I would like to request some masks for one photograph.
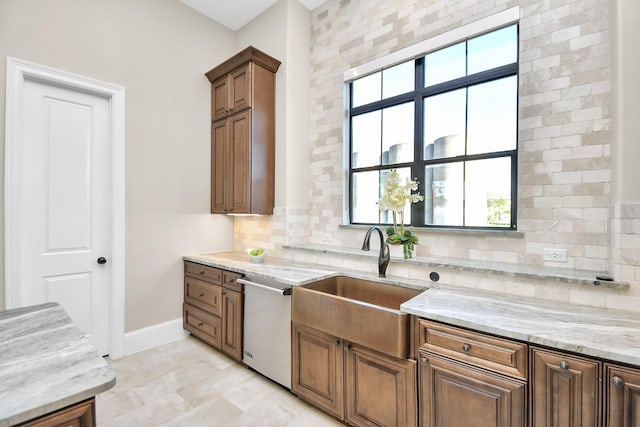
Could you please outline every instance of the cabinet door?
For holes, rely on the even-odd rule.
[[[344,417],[343,363],[344,359],[341,340],[331,335],[294,323],[292,331],[292,391],[301,398],[341,419]]]
[[[230,156],[226,165],[230,170],[226,177],[230,182],[230,203],[228,206],[230,212],[237,213],[249,213],[251,208],[251,110],[233,115],[229,119],[229,144]]]
[[[531,408],[532,427],[588,427],[600,425],[600,399],[599,384],[601,376],[600,362],[594,360],[543,349],[531,348]]]
[[[212,121],[214,121],[225,117],[229,115],[229,109],[230,101],[229,93],[230,91],[229,76],[224,76],[213,82],[211,87],[212,103],[211,111]]]
[[[230,356],[238,360],[242,360],[242,325],[243,313],[242,294],[233,290],[223,289],[222,333],[222,350]]]
[[[211,152],[211,213],[226,213],[229,209],[229,205],[230,183],[228,178],[229,174],[229,168],[228,161],[230,153],[229,140],[229,124],[227,120],[212,123]]]
[[[606,388],[607,392],[605,401],[607,405],[605,424],[608,427],[640,427],[640,370],[621,367],[613,365],[606,365]]]
[[[251,85],[252,79],[252,64],[249,63],[230,74],[230,110],[231,114],[238,112],[251,107],[252,95]]]
[[[400,359],[381,354],[360,346],[345,343],[345,350],[346,406],[346,421],[352,425],[361,426],[375,426],[396,427],[417,426],[417,419],[416,362],[412,360]]]
[[[429,352],[420,354],[420,418],[422,427],[522,427],[526,425],[526,386],[524,381],[513,379],[438,356]]]

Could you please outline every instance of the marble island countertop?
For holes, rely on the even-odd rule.
[[[96,351],[87,338],[72,322],[60,305],[56,303],[48,303],[40,305],[0,311],[0,427],[11,426],[63,408],[70,405],[90,398],[103,391],[110,389],[115,383],[115,372]]]
[[[252,264],[245,253],[225,252],[182,257],[186,260],[243,273],[248,276],[280,281],[292,285],[302,285],[325,278],[343,274],[398,285],[426,290],[423,293],[403,304],[400,310],[417,316],[501,336],[619,362],[640,366],[640,313],[628,312],[546,301],[447,285],[442,283],[435,284],[400,278],[378,279],[375,275],[359,272],[343,271],[339,269],[315,264],[305,264],[294,261],[267,257],[264,264]]]

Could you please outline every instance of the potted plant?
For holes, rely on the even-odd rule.
[[[377,202],[380,210],[387,210],[392,212],[393,222],[393,226],[386,228],[387,238],[387,242],[391,245],[403,245],[403,254],[405,259],[411,258],[415,246],[418,242],[418,238],[414,233],[409,230],[405,229],[404,218],[404,209],[407,204],[414,203],[424,200],[424,197],[417,193],[412,193],[418,189],[418,182],[407,177],[403,185],[400,175],[396,169],[391,169],[387,175],[382,197]],[[398,225],[398,216],[400,220]]]

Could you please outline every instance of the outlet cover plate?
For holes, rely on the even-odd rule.
[[[543,257],[544,261],[561,262],[568,262],[568,257],[567,250],[563,249],[545,248],[543,251]]]

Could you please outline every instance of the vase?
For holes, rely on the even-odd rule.
[[[404,255],[404,246],[401,244],[389,244],[389,250],[391,257],[401,258],[405,258]],[[411,258],[415,256],[415,246],[412,251],[409,253],[409,257],[407,258]]]

